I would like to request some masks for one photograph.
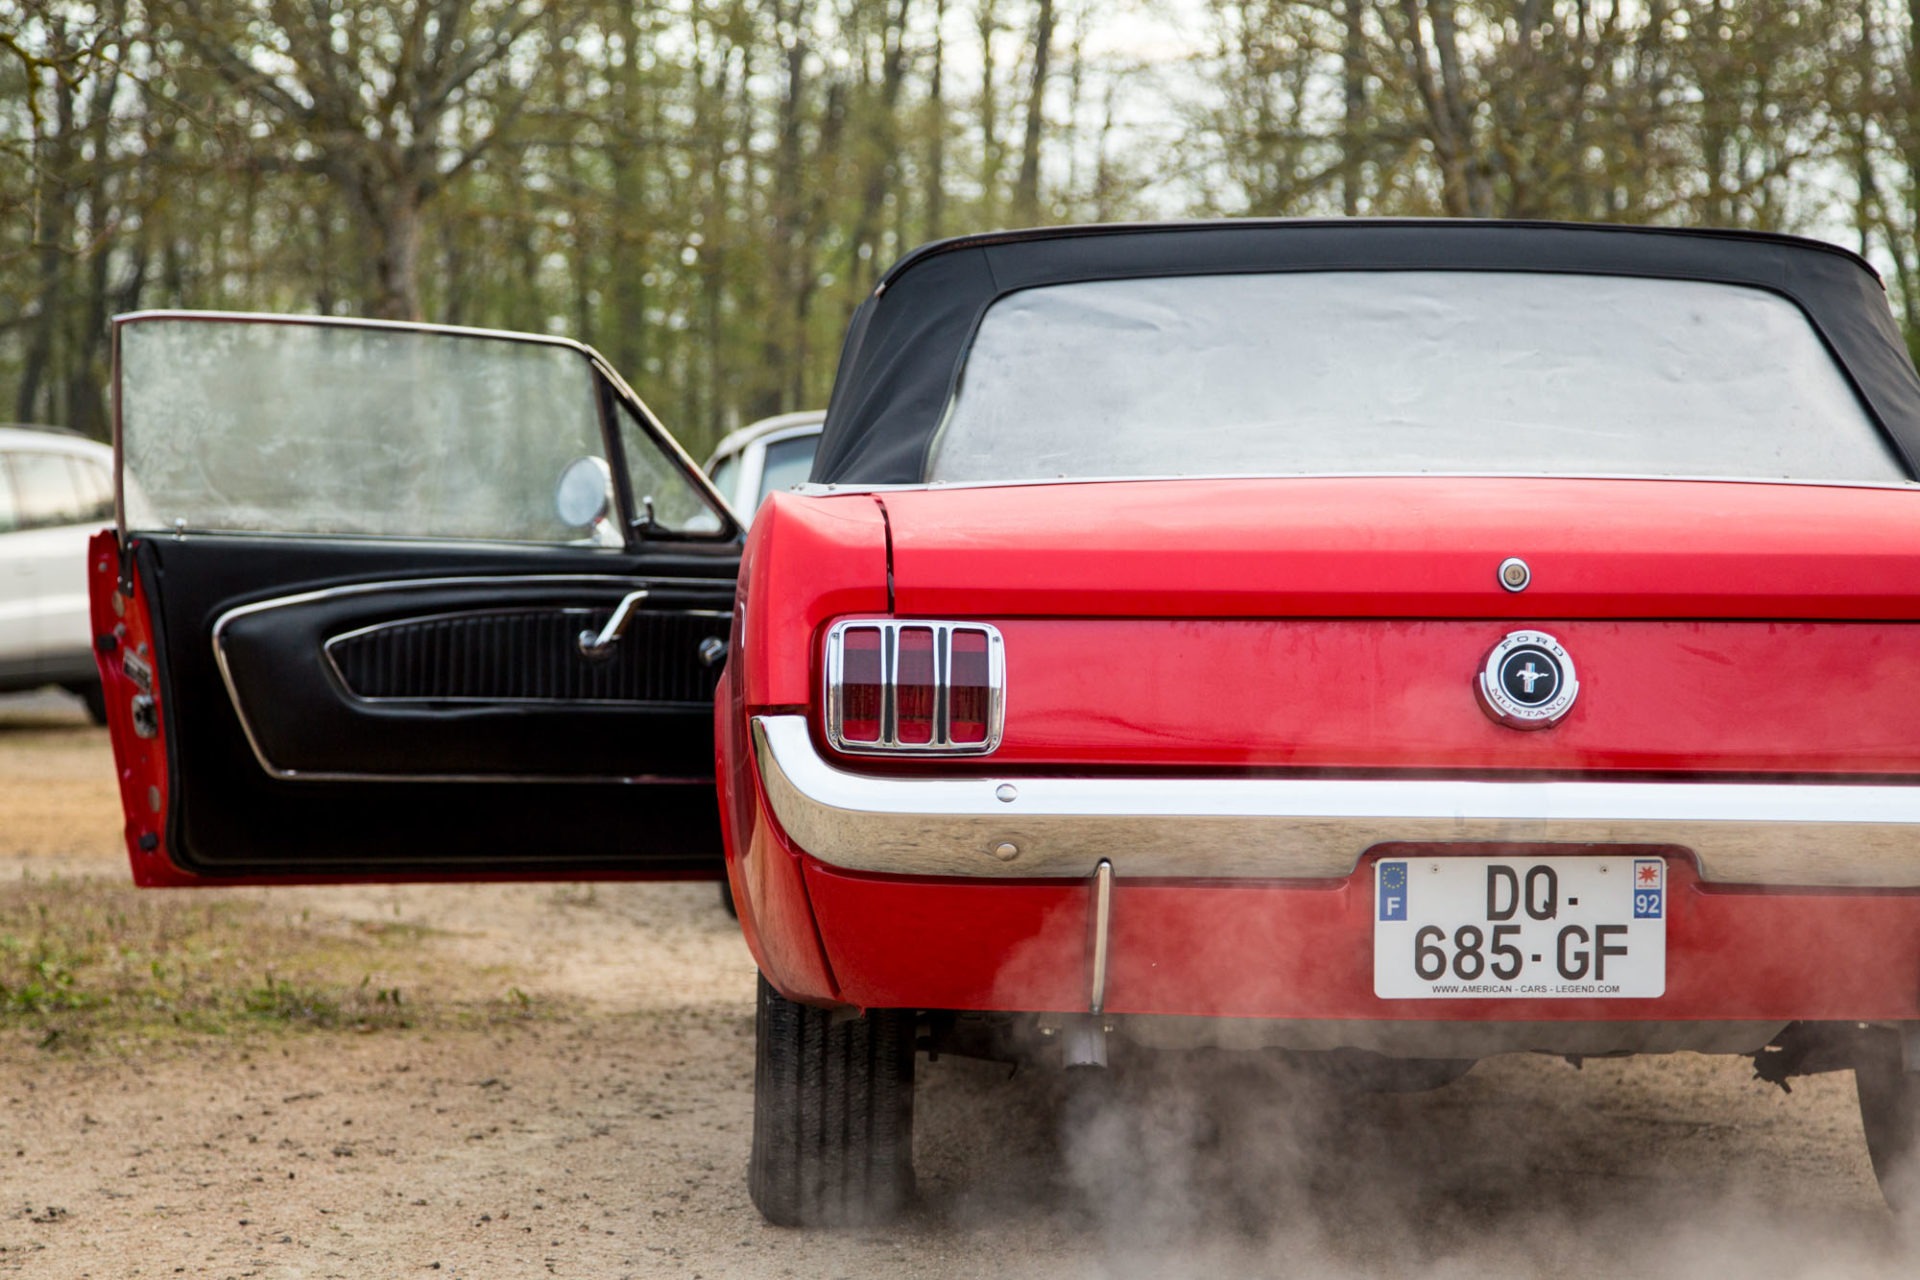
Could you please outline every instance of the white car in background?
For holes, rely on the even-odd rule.
[[[810,410],[761,419],[724,437],[705,466],[706,473],[744,524],[749,524],[758,508],[770,494],[807,482],[825,416],[824,410]]]
[[[105,709],[91,645],[86,570],[87,544],[92,534],[114,521],[111,449],[84,438],[53,429],[0,426],[0,694],[57,685],[81,697],[95,723],[105,723]]]

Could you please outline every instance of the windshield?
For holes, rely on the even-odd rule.
[[[1755,288],[1689,281],[1540,273],[1398,271],[1284,273],[1142,278],[1037,287],[1003,297],[985,313],[929,458],[926,480],[963,482],[1095,477],[1259,474],[1444,473],[1674,476],[1905,483],[1908,477],[1805,315],[1790,301]]]

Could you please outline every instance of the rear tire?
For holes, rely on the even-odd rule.
[[[912,1194],[912,1101],[914,1062],[914,1017],[910,1011],[871,1011],[860,1017],[846,1017],[786,1000],[761,976],[758,994],[754,1122],[749,1171],[749,1195],[764,1217],[776,1225],[801,1227],[875,1225],[890,1221],[903,1210]]]
[[[1857,1094],[1870,1157],[1884,1198],[1898,1216],[1920,1224],[1920,1071],[1904,1069],[1898,1037],[1875,1036],[1855,1068]]]

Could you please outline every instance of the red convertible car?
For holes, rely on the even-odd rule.
[[[1896,1206],[1920,1200],[1920,383],[1868,265],[1832,246],[1768,235],[1527,224],[1262,222],[1068,229],[971,237],[923,248],[891,270],[853,320],[810,485],[767,502],[744,544],[725,506],[622,380],[587,348],[547,337],[347,321],[150,312],[116,322],[119,459],[155,514],[94,544],[93,623],[121,775],[134,877],[148,885],[395,879],[726,876],[761,974],[751,1193],[777,1223],[884,1220],[910,1195],[914,1061],[925,1050],[1093,1068],[1152,1050],[1207,1047],[1351,1064],[1390,1084],[1439,1083],[1488,1054],[1749,1054],[1764,1078],[1853,1069],[1874,1165]]]

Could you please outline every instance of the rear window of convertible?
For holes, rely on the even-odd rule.
[[[1459,473],[1652,476],[1908,483],[1906,473],[1805,314],[1785,298],[1751,287],[1663,279],[1534,273],[1389,271],[1288,273],[1141,278],[1035,287],[1000,298],[983,316],[928,459],[927,481],[964,482],[1139,476]]]

